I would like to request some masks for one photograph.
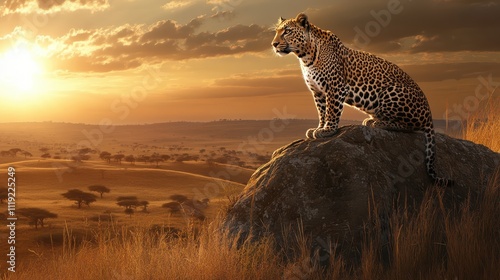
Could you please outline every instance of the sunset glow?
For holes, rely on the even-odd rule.
[[[121,124],[179,121],[209,121],[221,119],[271,119],[276,117],[274,111],[285,108],[291,117],[315,120],[317,113],[309,92],[304,83],[297,59],[293,56],[282,58],[276,56],[271,49],[275,23],[279,17],[290,18],[301,12],[306,12],[311,23],[334,33],[349,47],[373,53],[398,65],[410,75],[425,92],[435,119],[453,119],[461,121],[471,111],[462,108],[477,108],[466,103],[472,98],[482,104],[484,100],[477,97],[498,94],[494,89],[500,82],[500,53],[497,37],[491,35],[500,33],[500,4],[489,1],[398,1],[394,0],[358,1],[354,4],[322,0],[305,2],[273,1],[210,0],[175,1],[171,0],[127,1],[85,0],[81,1],[46,1],[24,0],[0,2],[0,95],[33,102],[30,106],[47,109],[37,111],[36,120],[98,124],[102,119],[109,118]],[[24,111],[14,111],[0,120],[5,122],[33,120],[33,115],[23,102],[16,102],[24,107]],[[366,116],[348,107],[343,113],[343,119],[362,120]],[[11,110],[12,104],[0,104],[0,112]]]
[[[500,279],[500,164],[500,0],[361,0],[357,1],[221,0],[0,0],[0,273],[3,279],[35,280],[70,279],[488,279]]]
[[[42,72],[42,68],[36,61],[32,53],[28,49],[21,47],[17,47],[9,50],[0,56],[0,85],[2,88],[2,95],[15,99],[31,98],[36,96],[38,91],[37,86],[38,79]]]

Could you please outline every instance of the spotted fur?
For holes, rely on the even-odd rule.
[[[276,27],[276,33],[272,46],[277,54],[282,55],[293,53],[299,58],[304,79],[313,96],[319,116],[319,127],[307,130],[306,134],[307,138],[322,138],[334,135],[338,129],[338,124],[345,104],[355,107],[371,116],[363,121],[364,125],[399,131],[423,131],[425,136],[425,162],[428,173],[438,185],[451,185],[451,181],[444,178],[437,177],[434,167],[435,159],[435,137],[431,112],[428,102],[423,92],[414,80],[398,66],[372,54],[348,48],[332,32],[323,30],[310,23],[306,15],[301,13],[294,19],[281,19]]]

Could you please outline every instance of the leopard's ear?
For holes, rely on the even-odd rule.
[[[278,21],[278,26],[280,24],[284,21],[286,20],[282,17],[280,17]]]
[[[309,27],[308,16],[303,13],[299,13],[296,18],[297,23],[299,23],[299,25],[307,29]]]

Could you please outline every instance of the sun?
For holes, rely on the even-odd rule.
[[[1,87],[4,95],[9,95],[17,99],[21,99],[34,97],[40,91],[37,88],[37,82],[39,77],[42,72],[42,68],[39,63],[35,60],[34,56],[28,48],[20,46],[11,49],[0,55],[0,89]]]

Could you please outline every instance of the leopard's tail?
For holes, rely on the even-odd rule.
[[[425,141],[425,161],[427,172],[432,179],[434,180],[434,184],[439,186],[448,187],[453,186],[454,182],[451,180],[446,178],[438,177],[435,170],[435,133],[432,125],[429,127],[424,129]]]

